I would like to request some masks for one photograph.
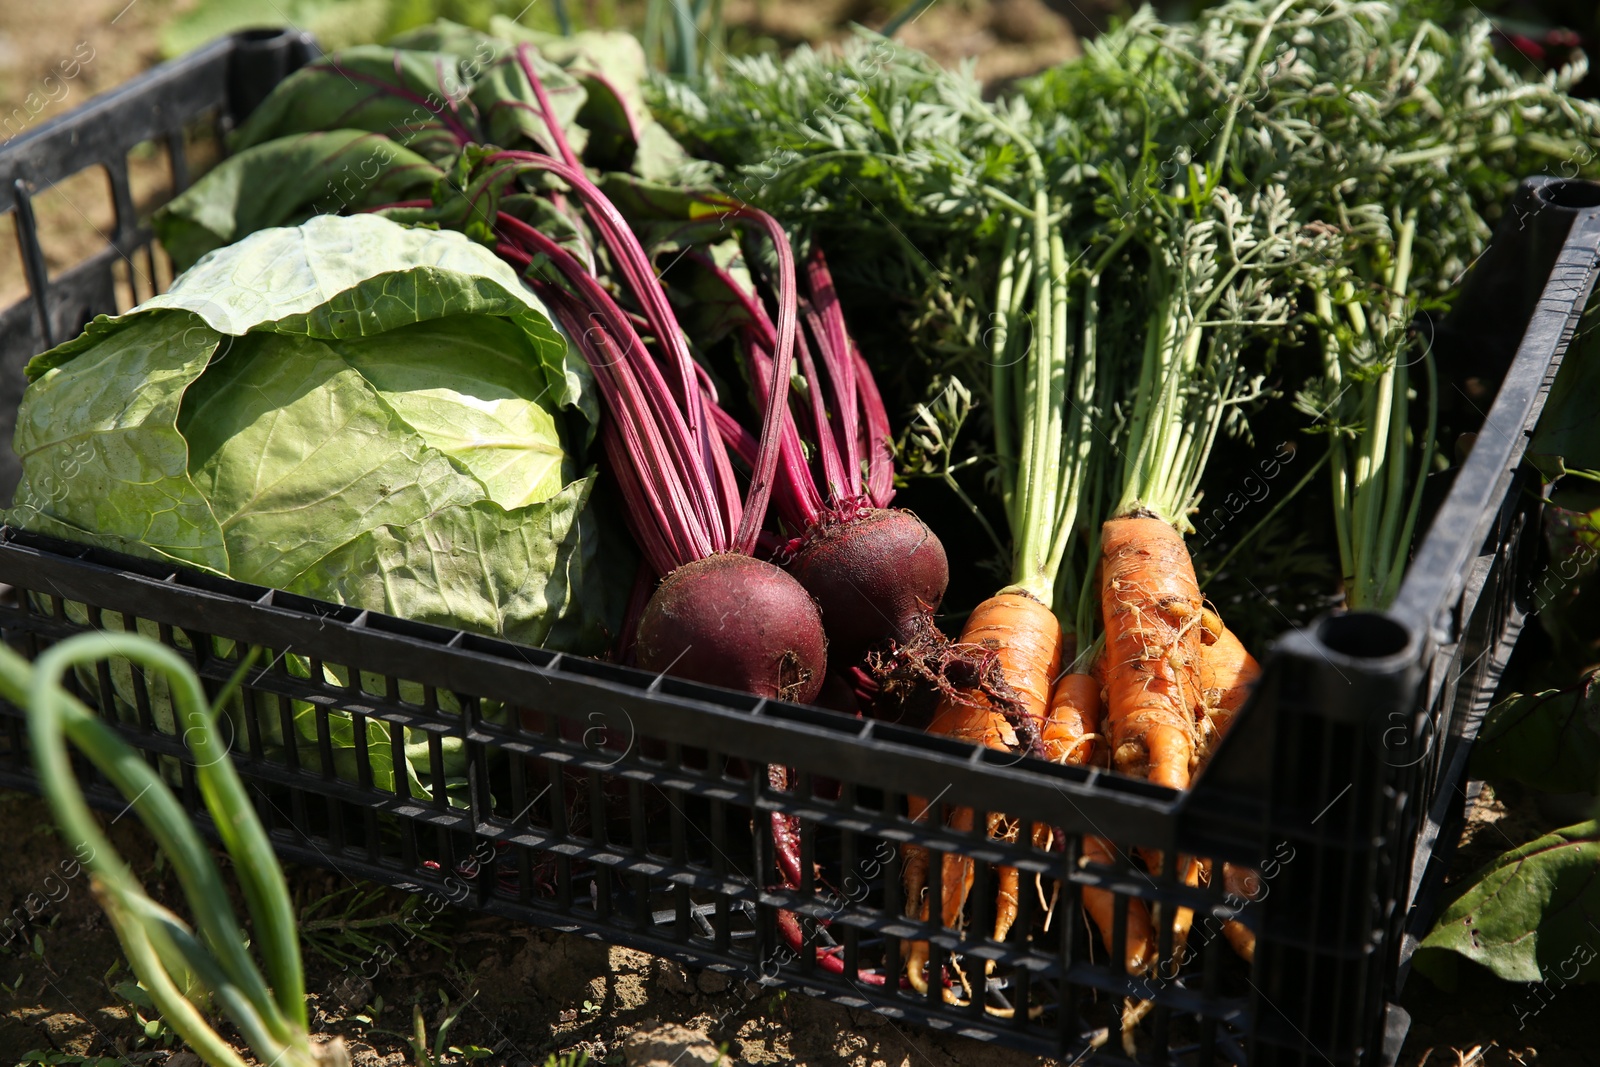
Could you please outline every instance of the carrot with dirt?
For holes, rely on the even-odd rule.
[[[971,615],[961,637],[962,642],[981,646],[995,640],[995,658],[1000,671],[1015,691],[1024,717],[1043,726],[1051,715],[1051,681],[1061,672],[1062,634],[1053,612],[1038,600],[1023,593],[1000,593],[982,603]],[[974,693],[965,699],[944,699],[927,730],[1003,750],[1015,750],[1019,744],[1018,732],[982,693]],[[961,915],[976,874],[971,858],[947,852],[942,858],[943,925],[958,929]],[[923,897],[928,859],[927,851],[912,845],[907,850],[905,875],[909,901],[922,919],[928,916],[928,901]],[[1017,876],[1014,869],[1002,868],[994,937],[1002,940],[1015,920]],[[927,942],[913,943],[908,958],[908,975],[915,988],[926,990],[922,972],[927,956]],[[959,830],[970,830],[974,816],[970,808],[957,807],[946,823]],[[909,799],[911,818],[919,821],[927,815],[928,801],[917,796]],[[989,814],[987,830],[990,836],[1002,836],[1005,816],[999,812]]]
[[[942,662],[970,656],[993,683],[965,690],[943,685],[929,731],[998,749],[1071,763],[1087,763],[1094,757],[1099,699],[1086,700],[1082,674],[1063,674],[1079,644],[1076,620],[1065,631],[1057,607],[1077,605],[1076,567],[1063,566],[1095,488],[1093,455],[1100,439],[1092,420],[1106,399],[1097,383],[1096,334],[1100,272],[1127,240],[1127,236],[1090,236],[1071,258],[1060,221],[1064,208],[1052,193],[1034,149],[1019,139],[1019,149],[1032,161],[1034,179],[1029,204],[1009,199],[995,301],[996,325],[991,334],[989,390],[1002,495],[1012,536],[1011,582],[972,611],[955,645],[935,651]],[[941,901],[927,899],[929,855],[919,846],[907,846],[904,871],[908,915],[925,920],[934,912],[946,928],[957,929],[976,874],[972,860],[947,853],[941,861]],[[1017,915],[1018,872],[1002,866],[992,937],[1000,941],[1009,934]],[[927,989],[928,944],[917,940],[907,952],[907,979],[919,992]],[[990,813],[986,833],[1013,842],[1023,829],[1002,813]],[[972,810],[954,805],[945,818],[950,827],[971,829]],[[932,818],[926,799],[913,797],[910,808],[913,819]],[[1048,842],[1053,831],[1038,825],[1028,832],[1034,844]],[[945,999],[959,1003],[961,997],[947,985]]]
[[[1201,711],[1201,621],[1203,605],[1192,563],[1181,536],[1171,524],[1157,517],[1134,516],[1109,520],[1103,529],[1101,600],[1104,623],[1108,713],[1113,769],[1176,789],[1187,788],[1199,738],[1197,714]]]
[[[1203,727],[1205,738],[1200,764],[1202,769],[1215,746],[1227,732],[1260,675],[1261,668],[1236,635],[1208,608],[1205,613],[1200,679],[1206,717]]]
[[[1144,199],[1135,241],[1119,281],[1135,279],[1145,292],[1142,353],[1136,362],[1105,346],[1101,379],[1113,382],[1125,419],[1116,437],[1107,518],[1093,537],[1098,580],[1080,586],[1079,615],[1097,598],[1103,641],[1100,662],[1090,668],[1104,682],[1104,733],[1110,769],[1177,790],[1187,789],[1202,764],[1210,722],[1204,652],[1217,638],[1184,539],[1200,495],[1200,483],[1218,434],[1243,427],[1242,408],[1263,394],[1261,367],[1251,367],[1253,337],[1289,323],[1290,304],[1273,293],[1268,278],[1295,262],[1295,236],[1283,190],[1269,185],[1246,203],[1218,183],[1225,170],[1220,154],[1178,198],[1162,193]],[[1181,959],[1193,916],[1191,908],[1128,901],[1129,924],[1153,946],[1170,931],[1174,957]],[[1175,861],[1180,885],[1199,886],[1205,867],[1198,859],[1139,850],[1152,874]],[[1108,944],[1115,943],[1109,901],[1090,890],[1084,904]],[[1133,935],[1123,964],[1144,971],[1157,966],[1159,953]],[[1124,1044],[1150,1005],[1130,998],[1122,1013]],[[1099,851],[1103,842],[1086,842],[1086,852]]]
[[[1281,189],[1269,186],[1247,203],[1217,185],[1192,191],[1189,203],[1167,202],[1168,220],[1141,228],[1139,255],[1148,296],[1142,359],[1117,382],[1128,413],[1115,474],[1116,502],[1099,533],[1099,607],[1105,633],[1106,725],[1113,769],[1177,789],[1186,788],[1195,772],[1205,715],[1202,650],[1208,644],[1207,613],[1184,536],[1193,531],[1189,518],[1199,501],[1201,480],[1218,434],[1243,427],[1241,409],[1262,395],[1262,376],[1249,343],[1265,329],[1289,325],[1290,305],[1271,293],[1268,279],[1294,262],[1295,233],[1284,220],[1287,202]],[[1116,375],[1119,365],[1107,354],[1107,376]],[[1220,173],[1220,159],[1207,172]]]

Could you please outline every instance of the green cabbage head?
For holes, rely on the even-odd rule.
[[[80,336],[33,359],[14,441],[24,472],[8,521],[16,526],[344,604],[577,652],[598,652],[617,625],[631,570],[625,559],[600,569],[600,526],[589,507],[596,474],[586,458],[598,413],[586,368],[539,300],[491,252],[456,233],[407,228],[372,215],[315,217],[301,226],[263,230],[207,255],[162,295],[123,315],[96,318]]]

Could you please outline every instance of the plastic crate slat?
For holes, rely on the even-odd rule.
[[[140,142],[157,138],[203,112],[221,105],[226,97],[226,81],[233,42],[225,38],[187,56],[156,67],[142,78],[101,95],[80,108],[20,136],[0,150],[0,172],[24,178],[37,188],[58,182],[90,164],[119,158]],[[16,206],[10,188],[0,189],[0,212]]]
[[[562,664],[584,664],[582,671],[549,671],[530,663],[522,647],[485,637],[480,647],[495,652],[449,649],[413,638],[380,634],[371,622],[379,613],[369,613],[364,626],[349,625],[359,611],[323,605],[309,617],[285,605],[283,595],[262,606],[250,586],[230,597],[226,580],[207,576],[207,589],[196,589],[95,563],[57,557],[36,547],[53,539],[0,530],[0,581],[26,588],[45,586],[67,601],[93,603],[158,621],[189,619],[208,631],[233,640],[287,650],[316,651],[328,662],[359,663],[375,673],[435,677],[443,688],[521,704],[544,702],[553,707],[614,706],[650,726],[652,736],[691,744],[711,735],[730,753],[754,761],[833,767],[839,775],[911,792],[929,781],[947,782],[951,798],[1003,808],[1011,815],[1049,821],[1084,803],[1097,808],[1096,825],[1103,834],[1167,848],[1173,828],[1170,814],[1182,798],[1150,783],[998,755],[1004,778],[987,771],[970,747],[915,732],[877,729],[863,741],[860,723],[846,715],[827,712],[849,727],[824,731],[788,722],[776,708],[756,720],[735,709],[666,694],[650,697],[625,681],[649,676],[626,668],[568,658]],[[708,686],[691,686],[693,693],[719,700],[726,694]]]
[[[1472,448],[1413,558],[1391,611],[1429,627],[1436,626],[1461,589],[1472,557],[1480,550],[1499,509],[1483,507],[1485,500],[1499,501],[1505,495],[1547,394],[1551,373],[1571,336],[1572,323],[1587,301],[1595,283],[1595,264],[1600,255],[1600,213],[1582,212],[1574,222],[1507,373]]]

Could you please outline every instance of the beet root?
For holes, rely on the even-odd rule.
[[[893,641],[904,644],[923,629],[920,624],[938,608],[948,584],[948,564],[944,548],[935,534],[911,512],[895,509],[867,509],[856,517],[819,523],[808,532],[788,568],[820,605],[835,665],[842,670],[861,661],[867,652]]]
[[[644,669],[773,698],[809,703],[819,694],[826,675],[827,647],[820,610],[810,594],[789,574],[773,565],[742,554],[720,553],[680,567],[664,579],[644,610],[638,629],[636,663]]]

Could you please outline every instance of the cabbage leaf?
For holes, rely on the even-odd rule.
[[[406,228],[376,216],[317,216],[299,227],[267,229],[206,256],[166,293],[121,316],[99,316],[82,335],[34,359],[15,437],[24,475],[9,521],[19,526],[341,603],[577,652],[597,652],[616,629],[630,566],[598,567],[597,524],[589,510],[596,477],[585,459],[598,413],[585,366],[534,295],[491,253],[458,233]]]

